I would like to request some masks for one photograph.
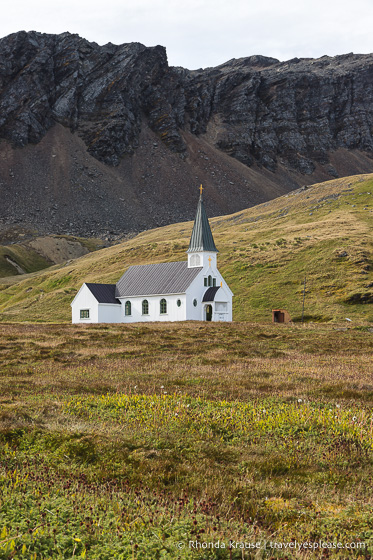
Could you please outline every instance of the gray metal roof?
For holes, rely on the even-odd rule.
[[[116,284],[106,284],[86,283],[86,285],[99,303],[121,304],[119,300],[115,298],[115,290]]]
[[[180,262],[160,263],[156,264],[131,266],[122,276],[116,285],[115,297],[124,297],[154,295],[180,293],[184,293],[191,283],[203,268],[201,267],[188,268],[188,262]]]
[[[191,237],[189,247],[187,252],[196,252],[201,251],[218,252],[216,247],[214,241],[202,199],[202,195],[201,193],[199,200],[195,219]]]

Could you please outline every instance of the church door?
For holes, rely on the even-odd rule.
[[[205,306],[205,320],[207,321],[211,321],[212,319],[212,304],[211,306],[210,304]]]

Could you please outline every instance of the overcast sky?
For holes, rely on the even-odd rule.
[[[60,33],[68,31],[100,44],[111,42],[115,44],[139,42],[147,46],[162,45],[167,49],[169,64],[193,69],[221,64],[230,59],[259,54],[286,60],[296,57],[315,57],[350,53],[373,53],[373,0],[153,0],[55,0],[10,0],[2,6],[0,24],[0,37],[22,30],[34,30],[46,33]]]

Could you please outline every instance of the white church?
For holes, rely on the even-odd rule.
[[[183,321],[187,320],[210,321],[232,321],[232,300],[233,294],[217,268],[217,251],[204,206],[201,187],[197,210],[188,250],[188,261],[130,266],[116,284],[106,284],[84,283],[72,302],[72,323],[126,323],[160,321]]]

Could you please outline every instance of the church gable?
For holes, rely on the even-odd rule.
[[[71,305],[72,309],[72,323],[117,323],[122,322],[121,306],[121,302],[115,298],[115,284],[102,284],[86,283],[80,288]]]

